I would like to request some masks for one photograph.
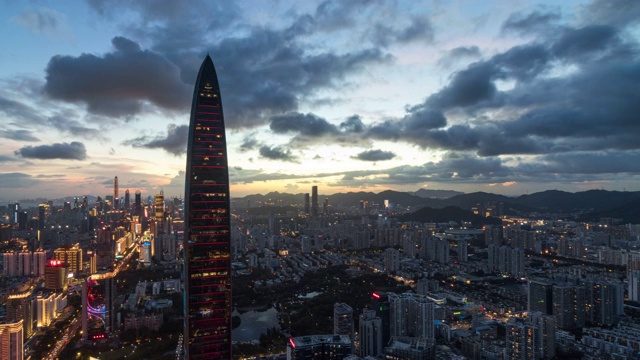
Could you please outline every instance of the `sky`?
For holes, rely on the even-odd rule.
[[[640,2],[635,0],[497,1],[430,0],[270,1],[125,0],[27,1],[0,0],[0,189],[0,202],[32,198],[112,194],[114,175],[119,177],[120,192],[181,196],[184,190],[185,155],[191,100],[196,74],[207,53],[212,57],[218,74],[225,117],[232,197],[271,192],[308,193],[315,184],[321,194],[356,191],[443,189],[467,192],[483,191],[514,196],[552,189],[575,192],[593,189],[640,191]]]

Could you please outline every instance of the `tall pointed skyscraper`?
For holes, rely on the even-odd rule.
[[[195,86],[190,121],[188,142],[185,187],[185,235],[184,239],[185,269],[185,296],[184,339],[185,359],[231,359],[231,297],[229,184],[224,119],[219,87],[216,72],[211,58],[207,55],[200,68]]]

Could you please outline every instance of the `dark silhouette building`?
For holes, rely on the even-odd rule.
[[[185,235],[183,244],[185,265],[185,291],[184,346],[186,359],[231,359],[231,279],[229,199],[229,184],[224,119],[219,87],[216,72],[211,58],[207,55],[200,68],[196,81],[191,111],[188,141],[185,187]]]

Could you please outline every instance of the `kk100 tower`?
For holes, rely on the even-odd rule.
[[[185,287],[184,342],[185,359],[231,359],[231,283],[229,185],[224,118],[217,76],[211,58],[207,55],[200,68],[196,81],[191,112],[188,140],[185,191],[184,283]]]

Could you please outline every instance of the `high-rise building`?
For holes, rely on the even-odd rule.
[[[318,200],[318,186],[312,186],[312,196],[311,201],[312,199],[311,206],[311,214],[314,218],[318,216],[319,207]]]
[[[129,212],[130,210],[130,193],[129,189],[126,189],[125,191],[124,206],[126,211]]]
[[[628,292],[628,297],[630,301],[640,302],[640,270],[634,270],[629,273]]]
[[[511,318],[506,322],[506,358],[522,360],[536,359],[535,354],[536,343],[538,342],[537,336],[538,332],[537,326],[530,323],[524,322],[519,319]]]
[[[569,330],[583,327],[585,324],[585,287],[573,284],[562,284],[560,285],[554,285],[552,291],[553,314],[555,318],[555,323],[558,328]]]
[[[195,86],[190,119],[188,142],[185,187],[185,233],[183,245],[184,250],[185,282],[184,350],[186,359],[231,359],[231,268],[229,180],[224,119],[219,85],[212,59],[207,55],[200,68]]]
[[[392,248],[386,248],[384,255],[384,261],[385,271],[389,273],[394,273],[400,270],[400,254],[398,249]]]
[[[142,210],[141,193],[138,189],[135,193],[135,205],[134,214],[140,217],[142,217]]]
[[[352,307],[345,303],[335,303],[334,306],[333,321],[334,319],[334,334],[343,335],[347,335],[350,339],[354,340],[354,330],[353,311]]]
[[[371,308],[375,311],[377,316],[381,318],[382,324],[382,340],[383,344],[387,344],[389,341],[391,336],[390,333],[390,306],[389,297],[386,293],[380,292],[373,292],[371,300]]]
[[[118,178],[119,177],[115,176],[114,181],[114,188],[113,207],[115,209],[119,209],[119,191]]]
[[[33,332],[33,300],[31,290],[27,290],[22,292],[10,294],[7,296],[6,307],[6,319],[10,321],[23,321],[23,333],[25,338],[29,338]]]
[[[383,348],[382,335],[382,319],[376,315],[376,310],[364,309],[359,318],[359,357],[366,357],[368,356],[375,357],[381,356]]]
[[[0,322],[0,359],[13,360],[24,360],[24,344],[23,321],[21,320],[16,322]]]
[[[548,315],[538,312],[529,312],[527,316],[529,322],[537,328],[535,347],[534,351],[536,359],[551,359],[555,357],[556,351],[555,335],[556,325],[554,317],[552,315]]]
[[[46,251],[40,248],[33,252],[33,257],[32,274],[35,276],[43,276],[44,274],[45,267],[46,263]]]
[[[52,290],[58,290],[62,291],[67,289],[67,281],[68,267],[63,261],[59,260],[51,260],[45,267],[44,271],[45,281],[45,288]]]
[[[11,203],[9,204],[10,218],[10,223],[14,225],[19,223],[19,219],[18,215],[20,211],[20,207],[19,203]]]
[[[54,255],[56,260],[61,261],[68,266],[68,271],[75,274],[83,270],[83,252],[78,243],[74,245],[66,245],[54,250]]]
[[[405,293],[401,294],[389,293],[390,311],[391,336],[406,337],[420,337],[428,339],[435,339],[435,334],[434,322],[435,318],[435,304],[422,295],[411,293]]]
[[[310,197],[309,193],[305,193],[304,198],[304,213],[308,215],[310,214]]]
[[[544,280],[529,280],[528,285],[528,311],[537,311],[549,315],[553,315],[553,302],[552,293],[553,287],[552,283]]]

